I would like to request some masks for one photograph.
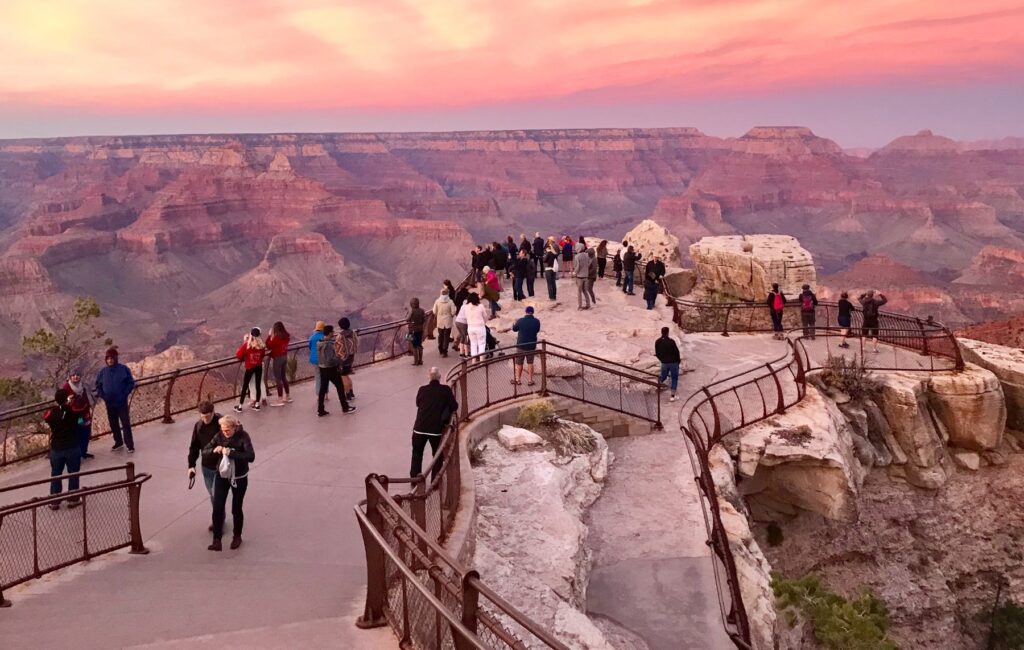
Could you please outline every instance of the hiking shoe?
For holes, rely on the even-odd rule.
[[[357,410],[355,406],[350,406],[346,409],[342,409],[344,414],[349,414]]]
[[[234,411],[238,413],[240,413],[244,410],[243,409],[242,405],[235,405],[233,408]]]
[[[124,443],[122,442],[120,443],[116,443],[111,447],[111,451],[115,451],[123,447]]]
[[[236,535],[233,538],[230,544],[230,549],[234,550],[239,548],[242,543],[241,537]]]
[[[261,408],[260,403],[256,403],[252,406],[253,410],[259,411]]]
[[[60,502],[54,502],[49,504],[49,506],[48,506],[51,510],[56,511],[60,509]]]
[[[208,550],[213,551],[218,551],[218,552],[222,550],[222,544],[221,539],[214,539],[210,545],[208,546]]]

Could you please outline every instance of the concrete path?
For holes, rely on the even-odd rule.
[[[388,628],[364,632],[353,625],[362,610],[366,579],[363,545],[351,507],[364,497],[363,478],[372,471],[405,477],[408,471],[415,391],[426,381],[426,368],[441,360],[428,341],[424,367],[413,367],[404,359],[360,370],[354,377],[358,412],[343,416],[336,400],[328,418],[316,418],[312,381],[296,386],[291,406],[243,412],[243,424],[252,437],[257,455],[246,496],[244,545],[238,551],[208,552],[210,505],[200,477],[193,491],[187,490],[186,457],[194,417],[183,413],[174,425],[145,424],[136,431],[137,452],[132,456],[109,451],[109,437],[95,443],[98,457],[85,466],[98,467],[133,460],[139,471],[154,475],[142,491],[142,529],[150,555],[136,558],[122,551],[62,570],[4,592],[14,607],[0,610],[0,648],[19,648],[212,647],[280,648],[284,647],[395,648],[398,641]],[[46,461],[37,461],[0,471],[0,485],[49,476]],[[227,413],[231,405],[220,404],[217,411]]]

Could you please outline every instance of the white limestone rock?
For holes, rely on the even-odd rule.
[[[666,266],[681,266],[681,256],[679,248],[679,239],[673,235],[665,228],[650,219],[645,219],[623,237],[642,257],[642,262],[652,260],[654,255],[659,256]],[[613,255],[615,248],[622,248],[620,245],[614,248],[610,246],[610,251]]]
[[[979,454],[975,452],[965,451],[959,451],[951,454],[954,461],[959,467],[973,471],[977,471],[980,467],[981,463],[981,458]]]
[[[929,411],[925,380],[920,376],[896,373],[877,373],[876,377],[881,387],[878,403],[891,429],[894,457],[905,457],[905,463],[897,463],[903,469],[894,471],[897,476],[904,475],[910,484],[926,488],[936,488],[945,483],[946,475],[943,465],[945,458],[944,432],[939,430]]]
[[[969,364],[962,372],[934,374],[928,381],[928,399],[938,419],[944,424],[949,436],[949,444],[956,447],[977,451],[995,450],[1001,443],[1006,424],[1006,404],[999,380],[993,372]]]
[[[690,246],[689,251],[696,267],[698,288],[711,293],[722,294],[744,300],[765,300],[772,283],[777,282],[788,296],[797,296],[803,284],[816,285],[816,272],[811,254],[793,237],[782,235],[707,236]],[[744,250],[749,245],[751,251]]]
[[[1006,403],[1007,418],[1006,425],[1011,429],[1024,430],[1024,350],[963,338],[958,338],[964,360],[993,372],[1000,382]]]
[[[498,432],[497,437],[500,444],[506,449],[513,451],[523,448],[541,446],[545,444],[545,440],[534,432],[521,428],[508,425],[504,425]]]

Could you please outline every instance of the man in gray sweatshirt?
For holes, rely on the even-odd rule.
[[[575,259],[576,263],[573,271],[573,275],[577,286],[578,300],[578,310],[589,309],[591,305],[588,290],[589,267],[592,262],[591,258],[586,253],[582,244],[577,243],[575,249]]]

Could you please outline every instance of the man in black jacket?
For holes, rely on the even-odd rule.
[[[535,237],[532,243],[532,254],[538,277],[542,276],[544,268],[543,263],[545,243],[539,232],[535,232]]]
[[[664,383],[667,377],[671,374],[671,388],[670,401],[676,401],[676,395],[681,357],[677,344],[669,335],[669,328],[664,326],[661,330],[661,337],[655,342],[655,353],[661,364],[659,383]]]
[[[631,245],[626,247],[628,248],[622,258],[624,276],[623,283],[623,292],[629,295],[634,295],[634,274],[636,265],[639,260],[640,256],[635,253]]]
[[[55,391],[54,400],[56,405],[45,413],[43,418],[50,430],[50,460],[52,477],[59,477],[66,467],[69,474],[75,474],[80,471],[81,455],[78,432],[78,424],[79,416],[68,407],[69,392],[62,388]],[[50,483],[50,494],[54,495],[62,493],[62,480],[56,479]],[[68,479],[69,493],[79,490],[79,478],[74,476]],[[69,509],[81,504],[79,497],[72,497],[67,500]],[[53,510],[59,510],[60,501],[54,501],[48,505]]]
[[[215,413],[213,404],[209,401],[203,401],[199,406],[199,419],[194,426],[188,453],[188,475],[191,480],[196,474],[196,463],[200,458],[202,451],[220,431],[220,414]],[[203,456],[201,468],[204,483],[209,494],[212,504],[215,479],[218,473],[218,458]]]
[[[429,383],[419,388],[416,399],[417,413],[412,436],[412,454],[410,476],[414,478],[421,474],[423,454],[426,444],[430,444],[433,458],[432,462],[431,479],[440,471],[443,461],[437,454],[444,428],[458,409],[458,404],[450,387],[440,383],[440,372],[437,367],[430,367],[428,374]]]

